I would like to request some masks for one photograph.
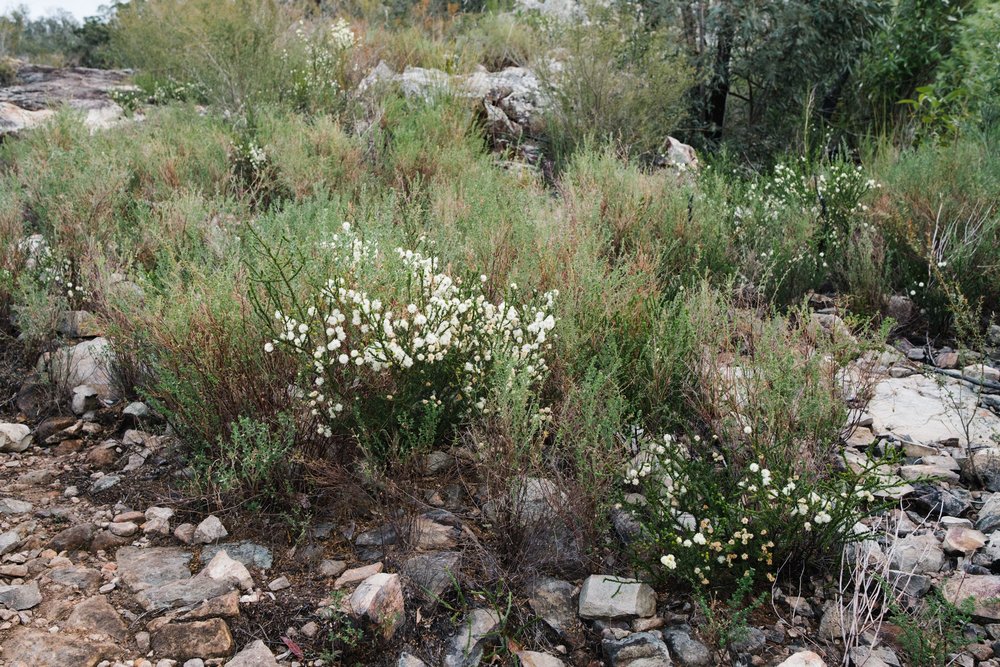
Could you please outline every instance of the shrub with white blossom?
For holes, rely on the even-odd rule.
[[[346,81],[346,56],[356,42],[356,36],[346,20],[341,18],[327,26],[321,25],[308,26],[301,21],[295,31],[294,38],[282,52],[282,60],[286,70],[285,95],[299,108],[305,110],[323,109],[329,111],[330,107],[344,90]]]
[[[745,465],[738,465],[717,439],[703,440],[697,436],[683,442],[668,435],[658,439],[645,439],[624,479],[627,504],[642,526],[640,553],[655,563],[646,563],[658,577],[683,579],[696,587],[730,586],[747,576],[775,581],[781,567],[798,568],[812,557],[835,553],[838,545],[851,538],[853,526],[874,503],[886,483],[872,473],[877,461],[859,472],[832,462],[815,470],[799,470],[793,461],[768,461],[765,454]]]
[[[466,280],[443,271],[438,258],[400,247],[385,253],[378,244],[361,238],[344,222],[343,232],[322,246],[331,253],[335,275],[327,280],[309,304],[294,312],[278,309],[273,314],[279,334],[264,347],[267,352],[286,351],[297,357],[301,363],[300,390],[324,437],[351,434],[382,455],[388,443],[405,450],[432,444],[462,420],[489,410],[485,398],[498,369],[537,387],[547,372],[546,356],[556,321],[552,311],[556,292],[548,292],[535,299],[525,298],[512,283],[505,298],[493,301],[485,293],[486,275]]]

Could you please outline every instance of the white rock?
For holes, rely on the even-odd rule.
[[[656,599],[655,593],[649,585],[636,580],[605,575],[591,575],[584,583],[579,596],[579,616],[585,619],[628,619],[640,617],[649,617],[655,615]]]
[[[222,522],[216,516],[212,515],[205,519],[196,527],[193,537],[193,542],[200,544],[210,544],[224,538],[229,534]]]
[[[23,424],[7,423],[0,423],[0,452],[7,452],[11,453],[22,452],[26,450],[31,446],[32,438],[31,432],[29,427]]]
[[[826,667],[826,664],[819,655],[811,651],[803,651],[795,654],[779,664],[777,667]]]
[[[199,576],[203,575],[217,581],[225,581],[239,585],[244,591],[253,588],[253,579],[245,565],[229,556],[225,550],[220,550],[206,566]]]

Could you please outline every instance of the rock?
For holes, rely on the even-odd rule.
[[[534,581],[530,589],[528,602],[534,614],[556,632],[562,639],[575,646],[582,645],[584,639],[582,626],[577,615],[577,605],[574,601],[575,587],[568,582],[555,579],[544,578]]]
[[[950,489],[924,484],[920,484],[915,488],[913,497],[911,502],[913,510],[922,512],[925,517],[936,519],[942,516],[948,516],[959,517],[970,509],[972,503],[972,495],[968,490],[956,487]]]
[[[1000,417],[985,409],[978,407],[978,394],[960,381],[946,377],[932,378],[921,375],[914,375],[904,378],[887,378],[876,383],[867,410],[873,419],[873,429],[877,435],[885,433],[924,444],[930,444],[953,439],[966,443],[966,432],[962,420],[971,420],[969,435],[973,442],[989,442],[989,434],[1000,430]]]
[[[900,663],[898,659],[892,651],[886,647],[882,647],[874,648],[866,646],[857,646],[851,649],[849,653],[852,665],[868,667],[900,667]]]
[[[586,579],[580,592],[579,605],[579,617],[586,619],[630,619],[638,617],[649,617],[655,615],[656,599],[655,593],[650,586],[634,579],[620,578],[608,575],[592,575]]]
[[[202,521],[195,530],[193,536],[193,542],[200,544],[210,544],[218,541],[224,538],[229,534],[222,522],[216,516],[212,515]]]
[[[915,574],[893,570],[889,570],[886,577],[888,583],[896,590],[904,593],[910,598],[914,600],[921,598],[931,589],[931,579],[925,575]]]
[[[731,642],[729,646],[730,651],[752,654],[757,652],[766,645],[766,636],[761,629],[754,627],[748,627],[742,637]]]
[[[179,541],[185,544],[193,544],[194,534],[196,528],[193,524],[183,523],[174,530],[174,537]]]
[[[542,15],[560,21],[578,21],[586,19],[586,12],[582,5],[576,0],[517,0],[515,5],[518,10],[525,12],[537,12]]]
[[[16,528],[0,534],[0,557],[15,550],[20,545],[24,538],[23,538],[19,529]]]
[[[521,667],[565,667],[565,663],[561,660],[548,654],[534,651],[517,651],[515,654],[519,660]]]
[[[231,591],[238,584],[227,574],[221,574],[219,579],[212,578],[206,571],[197,576],[168,582],[141,590],[136,596],[136,600],[148,611],[152,611],[181,606],[191,606],[223,595]],[[229,562],[243,566],[230,559]]]
[[[274,592],[287,589],[291,587],[291,583],[286,577],[282,576],[272,581],[268,584],[268,589]]]
[[[95,667],[100,661],[120,653],[115,644],[81,640],[73,637],[22,627],[15,630],[9,638],[4,641],[2,655],[7,667]]]
[[[127,638],[128,634],[127,627],[119,614],[109,602],[105,596],[95,596],[78,603],[73,609],[65,624],[66,628],[89,634],[101,634],[121,641]]]
[[[671,667],[672,663],[668,649],[665,643],[652,632],[645,632],[632,634],[622,639],[605,639],[602,643],[603,652],[612,667]]]
[[[209,619],[209,620],[184,623],[169,623],[153,631],[151,637],[153,650],[157,655],[166,656],[176,659],[183,659],[199,657],[206,658],[218,658],[228,656],[232,650],[233,640],[226,622],[221,619]]]
[[[916,481],[922,479],[930,479],[944,481],[953,484],[957,484],[960,479],[958,471],[941,465],[927,464],[920,464],[904,465],[900,467],[900,477],[905,480],[910,481]]]
[[[32,437],[30,428],[24,424],[6,423],[0,423],[0,453],[4,452],[13,453],[22,452],[28,449],[31,445],[32,441]]]
[[[425,473],[429,475],[433,475],[442,473],[450,469],[455,463],[455,457],[447,452],[436,450],[429,453],[425,456],[423,468]]]
[[[794,654],[779,664],[777,667],[826,667],[826,664],[820,656],[814,652],[810,651],[801,651]]]
[[[338,589],[347,586],[360,582],[372,575],[382,572],[384,565],[380,562],[370,565],[346,570],[334,583],[334,589]]]
[[[986,536],[981,532],[970,528],[960,527],[952,527],[947,530],[943,543],[945,552],[954,555],[969,555],[986,545],[987,541]]]
[[[318,569],[320,575],[327,577],[337,577],[343,573],[347,568],[347,564],[345,561],[331,560],[323,560],[320,564]]]
[[[963,377],[976,381],[1000,382],[1000,369],[994,368],[985,364],[974,364],[962,368],[961,372]]]
[[[278,663],[273,654],[261,640],[256,640],[234,656],[233,659],[225,663],[225,667],[278,667]]]
[[[248,567],[255,567],[262,570],[269,570],[273,564],[273,557],[271,551],[267,547],[247,541],[234,543],[226,543],[207,546],[202,549],[200,558],[202,562],[206,562],[215,556],[219,551],[224,549],[230,557],[242,563]]]
[[[71,410],[77,415],[83,415],[87,413],[100,408],[101,404],[97,389],[88,385],[80,385],[72,389]]]
[[[29,512],[33,509],[33,505],[31,503],[13,498],[0,498],[0,515],[17,515]]]
[[[171,547],[153,547],[142,549],[126,547],[118,550],[116,554],[119,577],[133,592],[137,592],[174,581],[187,579],[191,576],[189,565],[192,555],[182,549]]]
[[[425,513],[415,518],[409,528],[408,535],[410,544],[414,549],[425,550],[451,549],[457,546],[462,534],[461,522],[450,512],[441,509],[437,509]]]
[[[41,372],[47,372],[52,381],[65,392],[69,393],[73,388],[83,385],[88,385],[96,391],[99,398],[104,401],[117,399],[117,392],[114,386],[112,368],[114,361],[114,355],[109,341],[101,336],[69,347],[65,347],[50,354],[43,355],[39,363]]]
[[[91,523],[83,523],[68,528],[58,533],[49,541],[48,548],[58,552],[83,550],[90,546],[90,541],[94,538],[94,534],[97,530],[97,526]]]
[[[461,554],[457,552],[437,552],[435,553],[417,555],[407,560],[401,568],[402,575],[413,588],[417,595],[429,602],[436,602],[445,591],[454,586],[458,579],[461,559]]]
[[[227,551],[223,550],[217,553],[198,576],[240,587],[244,590],[250,590],[253,586],[253,579],[245,565],[229,557]],[[272,587],[271,590],[279,590]]]
[[[1000,528],[1000,493],[995,493],[988,496],[979,511],[975,526],[976,529],[988,534]]]
[[[124,417],[129,418],[134,422],[144,419],[150,418],[152,415],[150,408],[145,403],[136,401],[128,404],[124,409],[122,413]]]
[[[42,599],[37,582],[33,581],[26,584],[18,585],[0,586],[0,606],[15,611],[23,611],[34,607],[41,603]]]
[[[0,136],[18,133],[38,127],[54,117],[55,112],[49,109],[27,110],[5,101],[0,101]]]
[[[384,638],[391,638],[398,624],[404,618],[404,603],[399,574],[378,573],[364,579],[349,599],[350,613],[357,618],[366,618],[374,624],[381,626]]]
[[[688,631],[680,629],[671,629],[664,632],[664,638],[672,653],[680,665],[691,667],[707,667],[713,664],[711,653],[705,645],[691,637]]]
[[[985,447],[974,450],[969,457],[960,462],[963,476],[967,479],[981,483],[986,489],[992,492],[1000,491],[1000,447]]]
[[[890,560],[892,569],[908,573],[924,574],[938,572],[944,566],[945,556],[941,545],[933,534],[925,534],[923,535],[911,535],[897,540],[890,554]]]
[[[475,667],[481,660],[486,644],[495,638],[493,634],[499,625],[499,618],[494,611],[486,609],[475,609],[465,617],[458,632],[452,637],[446,654],[443,660],[444,667]]]
[[[222,618],[230,618],[240,616],[240,597],[238,591],[230,591],[230,592],[205,601],[200,605],[179,617],[178,620],[186,621],[189,620],[200,620],[217,617]]]
[[[399,542],[399,535],[397,529],[391,525],[384,525],[374,530],[363,533],[357,536],[355,540],[355,545],[359,547],[383,547],[395,545]]]
[[[401,653],[395,667],[427,667],[426,663],[415,656],[405,651]]]
[[[121,537],[129,537],[134,535],[139,531],[139,526],[133,522],[113,522],[108,525],[108,530],[114,535]]]
[[[981,621],[992,622],[1000,621],[1000,576],[992,575],[971,575],[963,573],[953,575],[947,579],[941,588],[942,596],[954,605],[959,606],[968,598],[972,598],[975,605],[973,615]]]
[[[109,474],[101,477],[92,484],[91,489],[91,493],[97,494],[110,489],[119,484],[121,480],[120,476],[116,474]]]
[[[83,566],[68,566],[53,569],[48,574],[49,578],[54,582],[63,585],[78,588],[83,591],[95,591],[100,584],[101,580],[101,574],[96,570]]]

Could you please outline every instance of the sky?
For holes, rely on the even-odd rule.
[[[80,20],[87,16],[96,15],[98,7],[103,4],[110,4],[108,0],[0,0],[0,13],[4,13],[21,5],[28,7],[31,17],[36,18],[47,15],[61,9],[68,11]]]

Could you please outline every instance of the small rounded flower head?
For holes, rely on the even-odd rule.
[[[270,353],[274,351],[274,347],[273,343],[269,342],[264,345],[264,350],[266,353]]]
[[[743,428],[744,435],[745,434],[750,435],[752,432],[752,427],[748,425]]]
[[[673,570],[677,568],[677,564],[674,555],[670,554],[671,555],[665,555],[660,558],[660,563],[668,569]]]

